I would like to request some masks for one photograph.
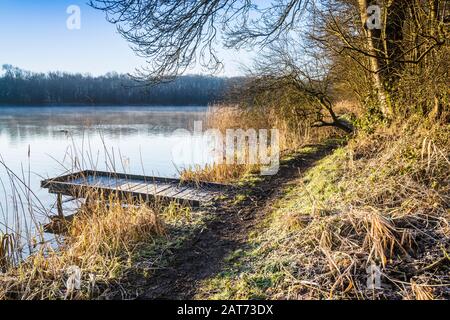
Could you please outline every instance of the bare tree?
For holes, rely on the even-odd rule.
[[[444,48],[448,48],[448,2],[443,0],[274,0],[264,5],[254,0],[92,0],[89,5],[105,12],[109,21],[117,25],[120,33],[132,43],[137,54],[148,59],[148,67],[137,72],[137,78],[153,81],[160,81],[183,73],[197,63],[212,72],[220,71],[222,64],[217,49],[219,45],[229,48],[256,47],[265,48],[277,42],[281,37],[294,34],[301,38],[305,33],[330,51],[352,60],[365,73],[380,110],[386,118],[393,118],[397,108],[395,99],[403,72],[411,72],[414,68],[423,69],[430,59],[436,58]],[[370,28],[367,23],[372,5],[378,5],[382,14],[380,27]],[[438,88],[434,94],[438,111],[442,109],[442,98]]]
[[[258,60],[249,72],[251,76],[250,87],[244,89],[254,94],[259,94],[263,92],[270,92],[266,99],[270,99],[269,94],[279,100],[281,95],[291,99],[292,108],[294,108],[295,100],[299,103],[296,116],[298,120],[310,122],[312,127],[335,127],[343,130],[348,133],[353,132],[353,125],[335,112],[333,94],[333,87],[336,82],[335,66],[329,55],[324,54],[323,50],[318,50],[312,45],[308,46],[306,41],[298,41],[290,37],[282,37],[270,45],[266,51],[260,55]]]
[[[117,25],[122,36],[133,44],[135,52],[148,60],[149,67],[139,71],[138,76],[143,77],[147,80],[158,80],[179,75],[197,63],[212,72],[220,70],[222,65],[216,49],[219,44],[229,48],[236,48],[244,46],[266,45],[277,39],[279,35],[289,31],[299,22],[299,17],[305,9],[309,0],[278,0],[267,6],[257,5],[261,1],[243,0],[200,0],[196,1],[174,0],[163,1],[159,0],[91,0],[90,5],[105,12],[109,21]]]
[[[392,118],[399,107],[398,104],[405,101],[396,101],[399,84],[406,74],[418,69],[430,71],[427,67],[442,60],[437,56],[442,56],[442,52],[448,52],[448,12],[449,6],[448,1],[442,0],[347,0],[339,0],[335,1],[321,0],[321,23],[316,27],[321,28],[321,32],[316,32],[315,39],[339,55],[344,55],[352,59],[361,69],[369,74],[381,110],[386,118]],[[375,26],[367,22],[379,10],[379,25]],[[416,72],[415,78],[419,80],[425,75]]]

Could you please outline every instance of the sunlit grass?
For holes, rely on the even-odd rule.
[[[253,230],[246,249],[220,274],[204,281],[197,298],[243,299],[258,297],[274,299],[444,299],[448,297],[445,292],[450,282],[448,275],[448,249],[445,245],[450,237],[448,218],[449,188],[448,184],[450,133],[448,125],[436,125],[432,127],[410,123],[394,128],[380,128],[372,135],[362,134],[317,163],[300,178],[295,186],[288,189],[283,197],[275,201],[271,214]],[[373,264],[380,267],[382,288],[374,291],[367,288],[368,273],[366,269]]]
[[[42,246],[39,251],[33,254],[15,266],[10,266],[0,277],[0,298],[27,299],[59,299],[63,298],[80,299],[92,298],[101,293],[101,287],[119,279],[122,273],[131,262],[131,258],[136,249],[143,245],[151,243],[157,238],[164,235],[164,225],[158,216],[163,209],[156,206],[149,206],[143,203],[127,204],[112,195],[106,198],[101,195],[95,195],[96,201],[81,207],[78,213],[72,221],[68,223],[67,232],[64,236],[64,242],[57,248]],[[77,288],[72,288],[68,283],[72,270],[80,270],[76,280],[81,285]]]

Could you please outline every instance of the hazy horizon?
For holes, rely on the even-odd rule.
[[[20,66],[16,65],[6,62],[0,62],[0,76],[4,76],[3,65],[9,65],[15,68],[17,68],[25,72],[29,72],[38,74],[39,73],[47,74],[50,73],[63,73],[73,75],[78,75],[96,77],[101,77],[108,76],[108,74],[116,74],[120,76],[129,75],[129,72],[120,72],[113,70],[105,72],[106,73],[93,74],[89,72],[68,71],[62,70],[57,70],[57,69],[45,71],[36,71],[25,69]],[[218,74],[214,74],[204,73],[198,72],[200,73],[186,73],[179,76],[180,77],[193,77],[197,76],[204,77],[230,78],[237,78],[246,76],[244,73],[235,75],[229,75],[222,73]],[[132,71],[131,74],[132,76]]]

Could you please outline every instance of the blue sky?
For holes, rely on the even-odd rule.
[[[87,0],[0,0],[0,64],[10,64],[31,71],[44,72],[58,70],[62,71],[88,73],[95,75],[103,74],[110,71],[116,71],[122,73],[133,72],[135,68],[145,65],[145,61],[134,54],[129,45],[116,31],[115,26],[106,21],[102,12],[93,9],[86,5]],[[231,76],[242,74],[241,69],[242,63],[247,64],[251,63],[251,53],[221,50],[221,57],[224,61],[225,69],[222,75]],[[81,30],[69,30],[65,24],[69,16],[66,11],[70,5],[78,5],[81,10]],[[200,67],[196,67],[188,73],[202,73]]]

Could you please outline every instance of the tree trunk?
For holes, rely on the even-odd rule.
[[[386,118],[390,118],[392,114],[390,104],[389,98],[384,86],[384,82],[381,76],[380,72],[385,60],[381,57],[380,52],[376,47],[379,47],[381,30],[376,30],[368,28],[366,23],[368,18],[367,9],[370,5],[368,0],[358,0],[363,30],[366,38],[367,52],[369,56],[370,68],[372,76],[373,86],[375,89],[380,105],[380,110]]]
[[[383,73],[383,76],[386,80],[389,88],[394,88],[400,76],[400,72],[402,71],[404,64],[401,60],[405,60],[403,53],[402,43],[403,39],[403,25],[406,19],[407,12],[408,8],[411,4],[411,0],[395,0],[390,3],[386,11],[386,20],[384,40],[385,42],[385,51],[387,62],[386,68]]]
[[[430,13],[431,27],[430,31],[432,36],[440,38],[438,26],[439,24],[439,0],[429,0]],[[429,114],[429,119],[433,121],[439,121],[443,113],[444,103],[442,99],[442,95],[439,92],[439,88],[434,88],[434,101],[433,105]],[[431,59],[435,59],[435,54],[431,52]]]

